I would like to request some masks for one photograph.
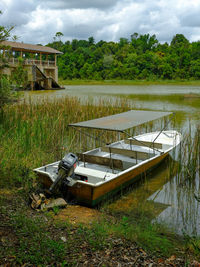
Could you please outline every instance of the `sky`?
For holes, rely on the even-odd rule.
[[[121,37],[130,39],[130,36],[134,33],[156,35],[157,39],[162,43],[166,42],[170,43],[172,39],[177,33],[182,34],[191,42],[200,40],[200,0],[0,0],[0,9],[3,13],[0,16],[0,26],[15,26],[12,35],[16,35],[20,42],[36,44],[46,44],[53,41],[57,32],[62,32],[64,36],[60,39],[64,42],[73,39],[87,39],[93,35],[96,43],[101,40],[118,42]]]

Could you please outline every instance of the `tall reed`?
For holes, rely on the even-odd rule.
[[[178,153],[176,155],[176,161],[169,161],[169,169],[171,178],[166,191],[165,196],[168,203],[172,204],[171,213],[172,221],[180,226],[176,230],[181,234],[194,236],[199,235],[199,217],[200,185],[199,181],[200,175],[200,125],[191,130],[191,127],[189,127],[189,131],[183,135],[182,141],[180,145]]]
[[[198,125],[192,132],[191,128],[191,124],[188,132],[184,134],[180,147],[178,157],[177,159],[179,163],[179,166],[177,174],[177,178],[181,184],[185,183],[189,186],[193,184],[191,183],[194,182],[198,174],[199,177],[200,165],[200,125]]]
[[[98,105],[94,105],[90,100],[85,105],[81,104],[79,99],[75,97],[66,97],[61,100],[54,100],[49,102],[46,98],[36,104],[31,101],[19,104],[6,106],[1,110],[0,119],[0,166],[0,185],[9,187],[16,186],[27,185],[29,181],[31,182],[33,178],[32,169],[51,162],[60,159],[65,152],[78,150],[79,134],[66,126],[70,123],[91,119],[126,111],[130,108],[126,101],[117,99],[115,103],[110,101],[100,100]],[[83,137],[83,143],[85,143],[85,137]]]

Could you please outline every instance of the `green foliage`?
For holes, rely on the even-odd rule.
[[[109,223],[109,226],[104,223],[104,228],[109,230],[112,233],[117,236],[123,237],[132,242],[135,242],[146,250],[154,254],[165,256],[169,255],[172,253],[176,243],[176,240],[170,237],[170,233],[164,225],[153,223],[151,222],[153,217],[150,212],[144,211],[141,207],[136,210],[130,210],[130,212],[125,211],[126,214],[120,214],[117,212],[112,211],[112,215],[118,218],[118,222],[113,223]]]
[[[11,83],[8,78],[4,75],[3,75],[1,71],[5,66],[8,67],[7,61],[5,59],[3,55],[4,54],[0,54],[0,109],[6,103],[10,101],[11,101],[14,96],[14,94],[12,91]],[[10,36],[10,32],[12,31],[13,27],[5,27],[0,25],[0,50],[2,47],[1,42],[7,40]],[[2,11],[0,11],[0,16],[2,13]]]
[[[13,93],[12,95],[12,90],[10,81],[8,80],[6,76],[0,76],[0,107],[4,106],[2,105],[8,102],[12,99]]]
[[[29,218],[24,214],[15,214],[12,218],[12,225],[15,230],[16,236],[18,239],[18,247],[13,246],[12,252],[16,257],[15,263],[21,265],[26,262],[36,265],[40,265],[40,264],[44,265],[56,263],[58,258],[60,262],[64,261],[66,246],[61,240],[57,241],[51,238],[45,226],[45,222],[43,220],[36,218]]]
[[[23,64],[23,60],[20,56],[18,59],[18,66],[12,71],[11,78],[10,78],[12,82],[12,84],[16,86],[18,88],[22,86],[24,89],[28,80],[28,76],[27,72],[24,68]]]
[[[12,31],[13,27],[5,28],[7,27],[1,26],[0,27],[0,42],[4,41],[5,40],[10,36],[10,32]],[[1,12],[0,10],[0,14],[1,16]]]
[[[142,35],[135,33],[131,35],[131,40],[124,38],[120,38],[119,42],[106,42],[101,40],[96,44],[93,37],[89,37],[88,40],[79,40],[75,39],[64,43],[60,41],[56,41],[48,45],[63,52],[63,55],[59,56],[58,61],[60,79],[79,79],[102,80],[121,79],[134,80],[138,79],[145,80],[169,79],[167,80],[178,79],[199,79],[200,41],[191,43],[181,34],[176,34],[173,38],[170,44],[162,44],[158,42],[155,35],[146,34]]]
[[[106,238],[107,240],[108,235],[107,230],[107,225],[103,223],[98,223],[96,222],[92,224],[90,228],[87,227],[83,225],[80,225],[78,229],[78,233],[81,237],[81,239],[82,239],[90,245],[92,250],[101,250],[105,248],[108,244]]]
[[[198,237],[193,237],[185,236],[185,249],[191,253],[196,255],[199,256],[200,252],[200,238]]]

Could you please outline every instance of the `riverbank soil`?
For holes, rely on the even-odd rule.
[[[118,218],[107,214],[101,210],[91,209],[77,205],[69,205],[63,209],[56,209],[46,212],[38,212],[31,209],[29,204],[28,195],[19,190],[0,190],[0,222],[0,266],[36,266],[40,265],[63,266],[199,266],[198,257],[191,254],[182,247],[178,247],[172,252],[164,256],[159,251],[151,252],[145,250],[137,243],[126,238],[126,235],[122,236],[110,231],[106,231],[102,223],[116,225],[118,222]]]

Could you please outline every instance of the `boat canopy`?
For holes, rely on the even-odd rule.
[[[69,124],[68,126],[77,127],[89,128],[103,130],[115,131],[122,132],[126,130],[143,124],[163,117],[168,116],[172,114],[171,112],[149,111],[139,110],[130,110],[130,111],[122,113],[95,119],[81,122]]]

